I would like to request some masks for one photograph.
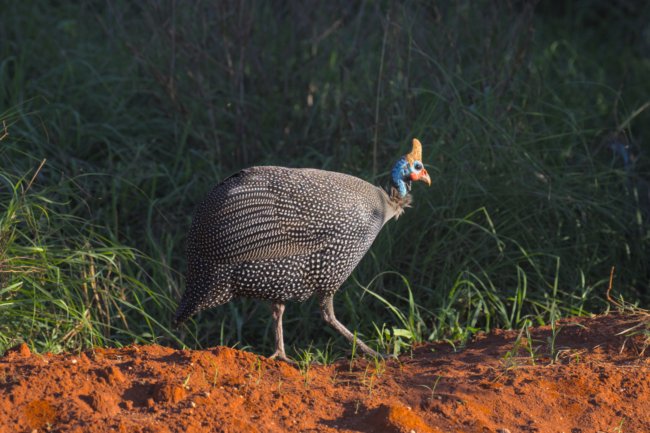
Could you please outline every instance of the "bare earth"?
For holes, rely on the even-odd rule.
[[[159,346],[132,346],[121,349],[97,349],[80,354],[32,355],[24,344],[0,357],[0,432],[235,432],[503,432],[650,432],[650,362],[648,344],[649,316],[611,315],[559,321],[553,350],[549,345],[553,334],[550,327],[532,328],[531,341],[511,330],[481,335],[464,348],[455,350],[446,343],[426,344],[396,361],[342,360],[330,366],[312,365],[307,371],[250,353],[223,347],[200,351],[176,350]]]

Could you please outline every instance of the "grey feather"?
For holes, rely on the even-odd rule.
[[[234,297],[249,297],[283,303],[289,300],[302,301],[315,294],[322,297],[333,294],[346,279],[369,248],[382,227],[389,219],[399,216],[410,200],[410,195],[401,201],[390,197],[384,190],[353,176],[315,169],[295,169],[268,166],[246,169],[228,178],[214,188],[196,210],[188,239],[188,264],[187,287],[174,321],[179,323],[201,310],[227,302]]]

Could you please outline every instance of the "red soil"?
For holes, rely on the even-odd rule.
[[[159,346],[132,346],[121,349],[98,349],[79,354],[35,355],[23,344],[0,357],[0,432],[66,431],[77,432],[339,432],[569,432],[650,432],[650,363],[647,334],[623,332],[643,322],[635,331],[650,329],[650,317],[609,315],[586,319],[560,320],[553,352],[548,345],[552,335],[550,327],[531,329],[531,341],[513,331],[498,331],[480,336],[464,348],[455,351],[448,343],[426,344],[415,349],[412,355],[377,363],[371,360],[342,360],[330,366],[312,366],[306,371],[247,352],[221,347],[202,351],[176,350]]]

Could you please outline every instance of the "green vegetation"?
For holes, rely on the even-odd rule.
[[[414,186],[415,205],[398,221],[389,223],[335,300],[340,320],[386,352],[403,353],[412,343],[439,338],[461,343],[476,331],[497,326],[515,328],[555,321],[558,317],[605,311],[610,268],[615,267],[614,293],[635,305],[650,306],[649,160],[643,149],[650,134],[650,8],[642,2],[541,2],[536,8],[523,2],[457,1],[432,6],[425,2],[262,2],[169,2],[5,2],[0,19],[0,121],[0,215],[0,351],[23,340],[39,351],[78,350],[92,346],[148,342],[195,347],[237,345],[267,354],[273,343],[270,309],[263,303],[242,299],[204,313],[180,332],[169,330],[170,319],[184,286],[184,242],[194,207],[216,182],[241,168],[257,164],[317,167],[349,173],[385,185],[389,168],[414,136],[421,139],[433,187]],[[284,317],[289,353],[312,358],[301,349],[312,346],[325,351],[315,357],[331,360],[350,348],[324,327],[313,302],[289,306]]]

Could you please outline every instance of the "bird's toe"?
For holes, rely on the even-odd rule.
[[[270,357],[269,355],[269,359],[276,359],[281,360],[289,364],[295,365],[297,363],[296,362],[287,357],[285,353],[284,352],[276,351]]]

